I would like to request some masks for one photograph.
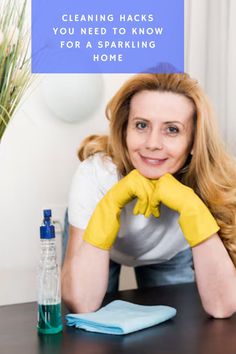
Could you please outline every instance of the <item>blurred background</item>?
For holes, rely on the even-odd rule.
[[[36,300],[36,270],[39,253],[39,228],[42,218],[42,209],[51,207],[56,228],[59,257],[60,262],[61,237],[65,211],[67,206],[68,194],[72,177],[78,165],[77,150],[82,139],[90,134],[106,133],[108,128],[104,112],[107,103],[121,85],[130,75],[125,74],[83,75],[75,74],[67,75],[38,75],[22,100],[20,105],[5,132],[0,145],[0,282],[1,286],[0,305]],[[185,0],[185,71],[198,80],[208,94],[215,110],[221,135],[230,152],[236,155],[236,119],[236,101],[234,93],[236,89],[236,48],[234,44],[236,39],[236,0]],[[123,267],[122,272],[120,289],[136,288],[132,268]],[[26,16],[30,24],[30,3]]]

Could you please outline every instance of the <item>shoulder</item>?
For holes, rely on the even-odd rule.
[[[97,153],[89,157],[80,163],[77,169],[78,173],[92,173],[96,175],[96,176],[103,175],[110,175],[117,174],[117,170],[116,166],[112,161],[111,157],[106,156],[102,153]]]
[[[115,183],[118,181],[118,177],[116,165],[112,161],[111,157],[106,156],[102,153],[97,153],[82,161],[79,165],[76,171],[74,178],[75,180],[80,179],[85,179],[86,181],[94,183],[99,186],[106,191],[108,189]]]
[[[68,211],[70,224],[78,228],[85,229],[90,218],[97,204],[106,193],[117,181],[117,170],[110,158],[106,158],[103,154],[98,153],[82,161],[79,165],[74,175],[70,189],[69,196],[69,206]]]

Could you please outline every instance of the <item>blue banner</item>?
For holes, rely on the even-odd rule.
[[[184,0],[122,0],[116,1],[100,0],[32,0],[32,73],[130,73],[147,72],[156,73],[165,71],[184,72]]]

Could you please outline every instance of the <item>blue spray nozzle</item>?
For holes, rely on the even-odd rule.
[[[50,219],[52,214],[50,209],[45,209],[47,210],[43,210],[44,219],[48,219],[49,218]]]
[[[55,229],[53,225],[51,223],[51,216],[52,214],[50,209],[47,209],[43,211],[44,221],[43,219],[43,224],[40,228],[40,238],[43,239],[48,239],[55,238]]]

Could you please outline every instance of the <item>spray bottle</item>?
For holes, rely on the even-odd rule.
[[[60,272],[57,262],[56,253],[55,233],[55,229],[51,222],[51,210],[44,210],[43,212],[44,218],[42,226],[40,228],[40,238],[41,248],[39,265],[38,270],[38,319],[37,328],[39,333],[48,334],[55,334],[63,330],[61,311],[61,295]]]

